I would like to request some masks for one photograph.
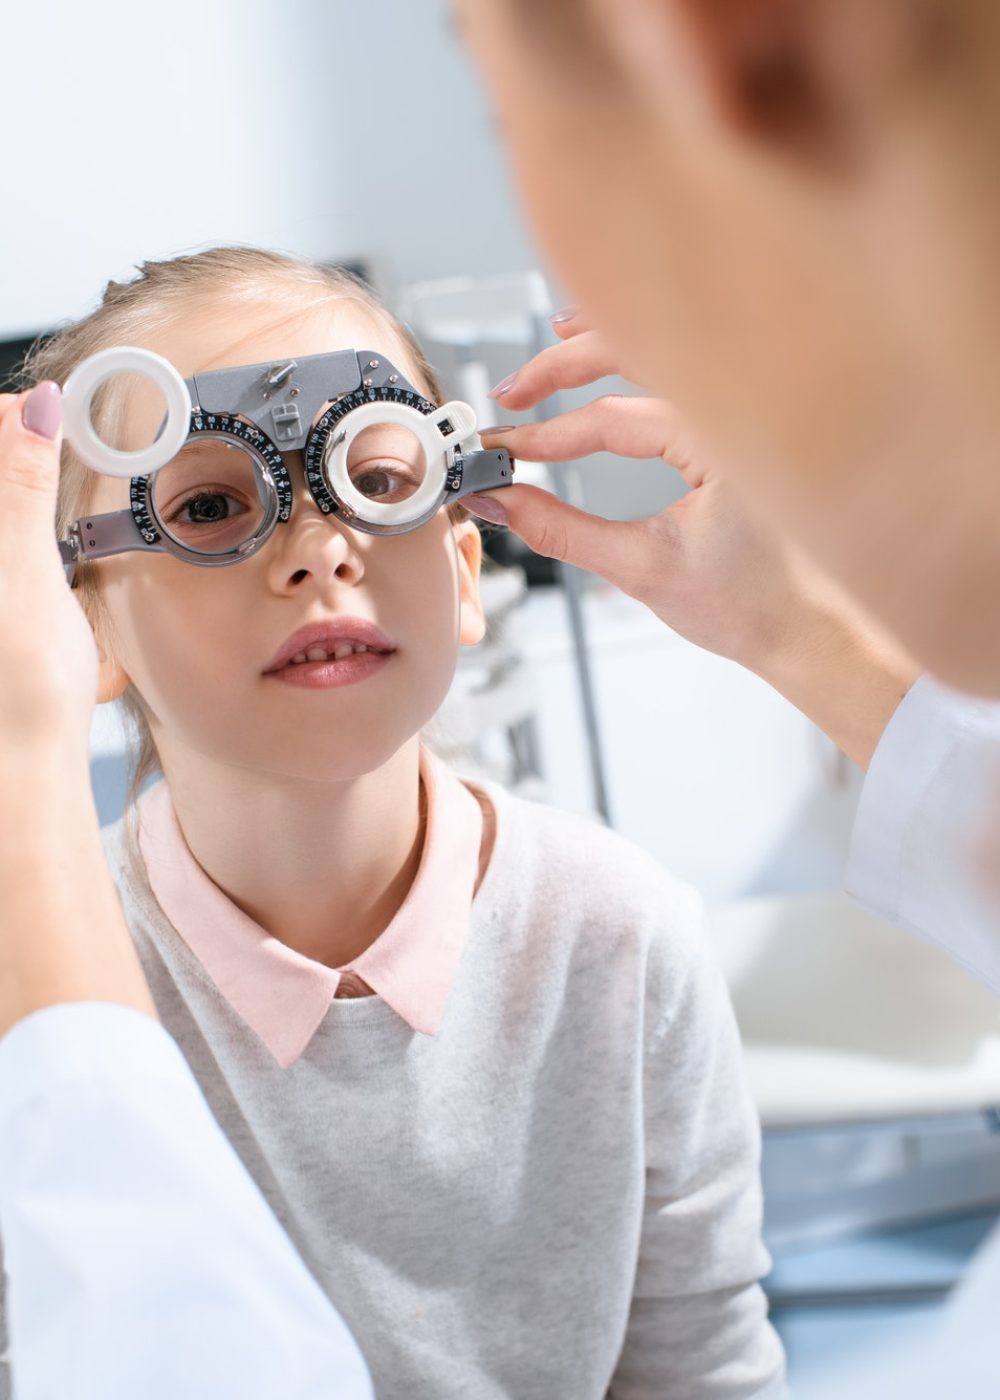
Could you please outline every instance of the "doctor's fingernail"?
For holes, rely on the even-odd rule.
[[[465,506],[470,513],[490,523],[501,525],[506,525],[508,517],[505,509],[493,498],[473,494],[463,499],[461,504]]]
[[[480,437],[493,436],[511,432],[515,430],[518,425],[493,425],[479,428],[479,433]]]
[[[514,385],[517,378],[516,372],[509,375],[498,384],[494,388],[490,390],[489,397],[494,398],[500,397],[510,392]]]
[[[54,440],[58,435],[62,422],[62,396],[58,385],[50,381],[43,381],[34,387],[24,402],[22,410],[22,424],[28,431],[48,440]]]
[[[578,314],[578,308],[574,307],[567,307],[559,310],[551,315],[550,320],[553,325],[559,325],[564,324],[575,319]]]

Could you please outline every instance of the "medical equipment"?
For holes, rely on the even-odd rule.
[[[65,436],[85,463],[102,474],[131,478],[129,509],[79,518],[59,546],[69,582],[74,583],[77,562],[142,549],[167,553],[194,565],[217,567],[238,563],[256,553],[292,511],[292,486],[283,454],[303,450],[306,484],[319,510],[374,536],[411,532],[467,494],[512,484],[514,467],[506,450],[485,451],[475,445],[476,415],[469,405],[455,400],[438,407],[424,398],[380,352],[349,350],[197,374],[186,380],[162,357],[136,347],[117,347],[89,357],[70,376],[64,388]],[[162,390],[168,410],[154,443],[138,451],[122,451],[103,442],[92,425],[91,408],[95,393],[108,379],[121,374],[142,374]]]

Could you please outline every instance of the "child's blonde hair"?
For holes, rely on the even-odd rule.
[[[304,261],[285,254],[250,247],[224,246],[177,258],[140,264],[134,280],[107,283],[100,304],[91,314],[38,342],[28,353],[18,376],[24,389],[46,379],[63,384],[77,364],[96,351],[116,345],[144,345],[156,331],[174,324],[191,310],[192,301],[209,304],[234,296],[288,309],[290,313],[313,310],[337,302],[354,302],[370,314],[374,322],[402,343],[418,372],[416,387],[434,402],[444,400],[437,377],[409,328],[396,318],[367,285],[341,268]],[[133,733],[126,804],[129,815],[147,779],[159,769],[159,761],[141,697],[131,685],[122,698],[122,707]],[[56,524],[59,539],[88,508],[95,478],[68,445],[63,444]],[[107,442],[117,441],[126,405],[126,391],[112,383],[104,386],[95,397],[92,414],[95,429]],[[85,608],[99,634],[108,623],[99,588],[100,570],[83,564],[78,571],[78,585]]]

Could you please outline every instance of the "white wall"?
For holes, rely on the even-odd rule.
[[[9,152],[0,247],[0,337],[33,331],[88,310],[108,278],[125,276],[134,262],[220,241],[263,243],[326,259],[375,254],[389,273],[408,280],[461,270],[504,271],[531,265],[535,259],[508,194],[497,146],[475,82],[450,30],[446,0],[382,0],[376,5],[324,0],[178,0],[146,8],[122,0],[59,1],[5,8],[1,114]]]
[[[383,0],[363,7],[342,3],[325,6],[338,112],[349,128],[352,145],[345,190],[350,206],[343,214],[359,247],[385,256],[403,282],[464,272],[473,274],[513,271],[534,266],[537,258],[511,195],[504,159],[479,82],[453,32],[449,0]]]

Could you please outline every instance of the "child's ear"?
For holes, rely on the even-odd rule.
[[[131,683],[131,678],[114,656],[103,638],[99,618],[95,619],[81,598],[80,603],[88,617],[92,628],[98,653],[99,669],[97,704],[109,703],[119,698]]]
[[[481,641],[485,634],[485,619],[480,594],[479,583],[482,559],[482,544],[479,529],[472,520],[466,519],[453,525],[453,533],[456,545],[459,574],[460,620],[460,642],[464,645],[472,645]]]
[[[104,649],[98,640],[99,676],[97,703],[102,704],[111,702],[120,698],[131,682],[129,676],[122,666],[111,656]]]

